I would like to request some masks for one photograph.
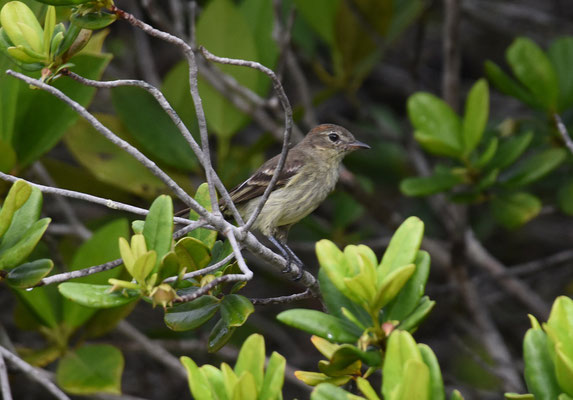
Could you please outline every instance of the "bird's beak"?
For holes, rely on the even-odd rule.
[[[371,148],[369,145],[362,142],[356,140],[356,141],[353,142],[348,144],[348,147],[353,150],[362,149],[369,149]]]

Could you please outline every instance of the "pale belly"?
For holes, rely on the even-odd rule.
[[[273,235],[274,228],[282,226],[294,224],[309,214],[317,208],[333,189],[336,183],[338,176],[338,171],[323,173],[320,177],[320,185],[321,189],[317,190],[316,180],[305,182],[289,182],[288,186],[273,191],[270,196],[253,226],[253,228],[266,235]],[[240,213],[247,219],[253,212],[260,197],[239,208]]]

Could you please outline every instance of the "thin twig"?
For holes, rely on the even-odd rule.
[[[234,254],[230,254],[222,260],[214,264],[199,270],[194,271],[184,274],[181,279],[188,279],[207,274],[218,269],[232,260],[235,256]],[[172,277],[166,278],[163,282],[167,283],[174,282],[178,279],[177,275]]]
[[[315,297],[311,292],[311,291],[307,289],[303,292],[285,296],[281,296],[269,298],[251,298],[250,301],[255,305],[283,304],[301,300],[304,299]]]
[[[91,114],[81,105],[56,88],[36,79],[31,78],[23,74],[7,69],[6,73],[19,79],[29,84],[47,92],[64,102],[71,108],[90,123],[94,128],[111,142],[125,151],[132,156],[169,187],[184,203],[195,211],[201,216],[212,222],[213,216],[209,213],[194,199],[190,196],[168,175],[136,148],[124,140],[118,137]]]
[[[0,385],[2,397],[3,400],[12,400],[12,396],[10,388],[10,384],[8,376],[7,371],[6,365],[3,356],[0,356]]]
[[[92,232],[88,229],[85,226],[79,219],[76,214],[76,213],[64,196],[55,196],[55,200],[77,235],[84,240],[88,239],[92,236]],[[41,179],[51,187],[56,187],[56,183],[45,168],[40,162],[35,162],[33,166],[34,171],[38,176]]]
[[[466,234],[467,254],[471,262],[488,272],[492,278],[510,294],[516,299],[528,307],[531,312],[537,317],[544,320],[548,318],[550,307],[537,293],[520,280],[510,274],[505,266],[487,251],[479,241],[475,237],[472,231],[468,230]]]
[[[152,95],[160,106],[170,118],[194,152],[205,171],[212,170],[213,178],[215,186],[223,196],[228,196],[227,190],[218,176],[214,171],[210,160],[206,157],[204,152],[196,141],[187,127],[167,100],[161,91],[154,86],[144,81],[138,80],[123,80],[105,81],[105,82],[88,79],[74,73],[67,69],[63,69],[61,73],[85,85],[100,88],[113,88],[125,86],[139,87]],[[239,213],[234,206],[230,210],[234,213]]]
[[[234,59],[219,57],[212,54],[203,47],[200,47],[202,53],[208,60],[219,63],[246,67],[258,70],[266,74],[271,80],[275,91],[279,99],[284,110],[284,129],[282,149],[280,157],[275,171],[272,178],[260,199],[254,211],[250,216],[244,227],[247,231],[251,227],[256,219],[259,215],[262,209],[274,187],[283,168],[288,154],[290,138],[293,124],[292,117],[292,108],[281,83],[273,71],[257,62]]]
[[[182,378],[187,379],[187,374],[185,369],[178,359],[162,347],[143,334],[132,325],[126,321],[120,321],[117,327],[118,331],[140,345],[151,357],[177,374]]]
[[[553,118],[558,131],[562,138],[565,144],[571,153],[573,153],[573,141],[570,136],[565,125],[562,120],[559,114],[557,113],[553,113]]]
[[[47,277],[38,282],[34,287],[36,287],[54,284],[64,282],[72,279],[79,278],[116,268],[122,264],[122,259],[117,259],[112,261],[102,264],[82,269],[58,274]]]
[[[149,213],[149,210],[107,199],[80,192],[48,186],[42,185],[11,175],[0,172],[0,179],[13,183],[19,180],[21,180],[39,189],[43,193],[50,194],[72,198],[104,206],[111,209],[130,213],[145,216]],[[179,217],[174,217],[174,222],[181,224],[198,227],[199,221],[192,221],[188,219]]]
[[[16,368],[24,373],[44,387],[56,398],[60,400],[70,400],[70,398],[62,391],[49,379],[45,375],[45,371],[32,366],[5,348],[0,345],[0,356],[9,361]]]

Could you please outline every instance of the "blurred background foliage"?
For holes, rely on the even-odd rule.
[[[296,125],[293,142],[316,123],[332,122],[345,126],[373,149],[347,157],[339,189],[314,213],[292,229],[291,246],[316,275],[315,241],[328,238],[341,247],[353,243],[366,243],[380,257],[399,221],[412,214],[423,219],[430,242],[422,245],[432,255],[432,268],[426,290],[437,306],[416,335],[416,341],[429,344],[439,359],[446,387],[460,389],[466,399],[500,398],[505,386],[491,370],[495,359],[481,338],[487,333],[464,301],[464,287],[456,277],[458,241],[469,228],[488,251],[509,268],[508,273],[548,305],[560,294],[572,294],[573,186],[571,156],[556,128],[555,113],[573,130],[573,38],[573,6],[562,0],[546,1],[312,0],[259,0],[151,1],[119,0],[117,6],[166,31],[203,46],[215,55],[257,61],[279,73],[293,105]],[[259,307],[226,347],[214,356],[204,352],[209,329],[173,333],[163,323],[163,312],[129,304],[116,311],[81,312],[52,287],[13,296],[2,290],[2,325],[36,365],[47,365],[86,338],[108,334],[126,357],[123,391],[151,398],[182,398],[189,390],[112,328],[129,311],[129,321],[174,352],[192,355],[198,364],[237,356],[232,343],[239,344],[253,331],[263,334],[269,347],[280,352],[297,369],[312,370],[320,356],[303,333],[277,323],[275,316],[289,305]],[[0,170],[46,184],[46,171],[57,186],[146,207],[168,188],[135,160],[105,140],[61,101],[0,73]],[[201,59],[199,87],[211,135],[214,166],[229,189],[239,183],[269,157],[280,151],[282,114],[267,77],[253,69],[210,65]],[[192,194],[204,180],[202,169],[173,123],[148,93],[134,87],[98,91],[63,77],[52,83],[92,112],[119,136],[134,144]],[[138,78],[159,87],[194,135],[199,133],[189,90],[188,69],[177,49],[118,22],[94,33],[88,45],[71,59],[74,72],[91,79]],[[82,269],[96,254],[100,263],[117,258],[117,237],[128,235],[127,216],[73,201],[79,217],[94,233],[89,243],[68,227],[53,198],[45,198],[43,212],[54,220],[32,257],[53,259],[58,270]],[[529,328],[528,309],[474,258],[469,255],[461,260],[466,278],[479,294],[480,306],[518,364],[524,332]],[[301,290],[296,283],[287,281],[253,260],[256,280],[243,291],[252,298],[285,295]],[[308,391],[287,377],[284,397],[307,398]],[[445,42],[452,41],[461,67],[450,70],[444,55]],[[40,389],[15,384],[17,398],[35,398]],[[452,37],[446,21],[453,3],[458,10],[456,35]],[[23,0],[42,19],[47,7],[33,0]],[[0,54],[0,70],[19,69],[4,54]],[[236,92],[220,71],[250,91]],[[442,85],[453,73],[453,98]],[[57,21],[66,19],[66,7],[57,7]],[[304,300],[300,307],[321,307],[316,300]],[[115,358],[112,349],[95,349]],[[1,182],[2,198],[10,186]],[[42,295],[56,300],[29,300]]]

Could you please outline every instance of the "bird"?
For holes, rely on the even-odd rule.
[[[292,262],[298,266],[299,272],[295,280],[302,278],[304,264],[300,259],[287,245],[287,239],[290,228],[317,208],[333,190],[338,180],[341,162],[346,155],[358,149],[370,149],[370,146],[355,139],[352,133],[345,128],[334,124],[321,124],[310,130],[302,141],[289,150],[286,160],[270,195],[260,213],[251,227],[266,237],[279,251],[287,263],[283,273],[290,272]],[[245,181],[231,190],[229,194],[239,213],[245,221],[252,215],[275,172],[281,155],[277,155],[267,161]],[[225,204],[220,204],[220,209],[224,215],[230,215],[228,208]]]

